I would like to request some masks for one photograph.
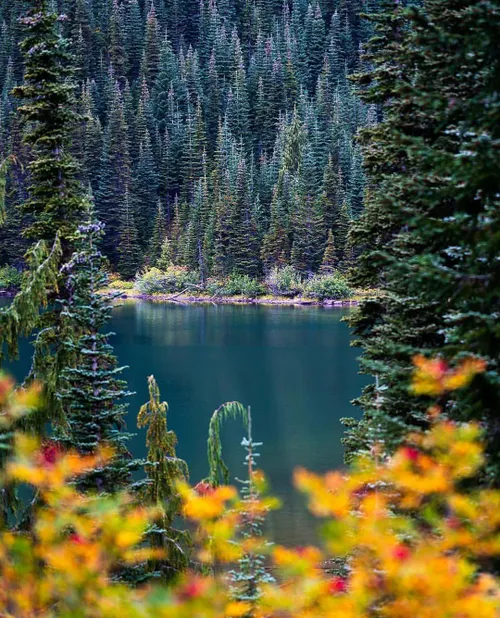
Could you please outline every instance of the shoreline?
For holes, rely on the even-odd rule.
[[[276,297],[266,296],[251,298],[240,296],[217,297],[203,296],[197,296],[186,294],[176,294],[170,295],[166,294],[148,295],[126,291],[116,290],[116,294],[108,290],[102,293],[112,296],[113,295],[118,299],[142,300],[176,304],[186,304],[239,305],[259,305],[282,306],[300,306],[335,307],[339,308],[354,307],[359,305],[359,300],[354,298],[340,300],[326,299],[323,301],[313,299],[298,297],[289,298],[285,297]]]
[[[187,294],[175,294],[171,295],[167,294],[147,295],[119,289],[113,290],[108,288],[101,293],[119,300],[140,300],[176,304],[201,304],[224,305],[258,305],[279,306],[344,308],[357,307],[361,301],[357,298],[350,298],[339,300],[327,299],[323,300],[319,300],[301,297],[288,297],[266,296],[251,298],[241,296],[213,297],[200,295],[196,296]],[[0,290],[0,298],[13,298],[17,292],[10,290]]]

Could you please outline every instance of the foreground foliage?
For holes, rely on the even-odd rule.
[[[458,424],[445,419],[438,408],[429,411],[430,431],[409,437],[407,444],[388,459],[378,455],[359,459],[348,474],[333,471],[321,476],[299,469],[294,476],[296,485],[307,497],[311,512],[324,521],[324,546],[293,549],[269,545],[263,537],[250,535],[252,516],[258,522],[275,504],[265,496],[262,473],[253,472],[254,489],[241,500],[232,487],[204,484],[193,490],[184,480],[178,484],[184,514],[197,525],[198,559],[205,564],[204,574],[188,572],[167,589],[157,584],[130,588],[116,581],[115,574],[121,567],[161,558],[160,552],[143,545],[149,528],[160,516],[163,506],[142,507],[124,493],[109,497],[78,493],[73,480],[107,461],[112,454],[105,448],[88,457],[56,450],[50,443],[41,444],[26,435],[18,435],[1,480],[4,489],[13,483],[28,484],[39,498],[31,533],[9,531],[4,520],[0,534],[0,614],[18,618],[39,616],[88,617],[230,617],[245,616],[303,618],[314,616],[418,618],[494,618],[500,611],[500,581],[486,571],[489,563],[500,555],[500,491],[469,488],[463,481],[475,475],[484,463],[480,426],[473,424]],[[264,555],[279,584],[259,579],[259,593],[244,601],[232,599],[228,580],[235,577],[224,568],[249,555]],[[443,393],[469,384],[473,376],[484,370],[484,364],[473,360],[439,375],[435,365],[419,361],[413,388],[420,393]],[[4,377],[0,381],[1,424],[5,428],[37,402],[37,390],[14,392],[12,383]],[[331,575],[322,563],[331,556],[345,557],[345,576]],[[248,460],[253,471],[252,451]],[[238,536],[243,522],[244,536]]]

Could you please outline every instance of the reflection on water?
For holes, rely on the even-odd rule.
[[[313,308],[244,306],[187,306],[133,301],[114,309],[112,328],[116,334],[113,343],[121,363],[131,366],[126,375],[131,390],[137,393],[130,401],[129,429],[133,429],[139,405],[147,399],[146,377],[154,372],[163,395],[170,405],[169,424],[179,437],[178,454],[188,461],[193,483],[207,475],[206,444],[208,423],[211,413],[223,402],[233,399],[252,406],[255,439],[262,442],[260,464],[270,478],[273,490],[284,502],[282,510],[273,515],[270,525],[276,541],[297,544],[309,543],[314,537],[313,524],[304,509],[302,497],[293,493],[290,478],[295,466],[300,465],[316,471],[323,471],[342,464],[341,429],[339,418],[357,413],[350,404],[365,383],[365,379],[357,374],[356,350],[349,347],[350,337],[348,328],[341,320],[348,310]],[[244,475],[242,463],[244,452],[240,445],[243,431],[236,421],[224,430],[225,457],[234,475]],[[138,433],[131,445],[134,455],[141,456],[145,453],[144,436]]]

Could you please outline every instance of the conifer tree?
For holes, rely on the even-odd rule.
[[[341,172],[335,164],[331,153],[324,171],[322,194],[323,210],[324,214],[325,224],[328,228],[333,230],[337,228],[339,224],[341,206],[344,200],[344,193],[342,183]]]
[[[123,4],[119,4],[118,0],[113,0],[113,4],[110,22],[110,33],[109,56],[114,78],[118,82],[123,85],[128,73],[128,58],[125,46],[125,12]]]
[[[63,278],[59,270],[62,261],[70,257],[73,246],[73,237],[77,223],[83,211],[83,191],[77,177],[78,167],[69,151],[69,144],[76,117],[73,107],[75,103],[72,77],[72,57],[67,48],[67,42],[59,32],[59,17],[51,11],[47,0],[32,0],[31,7],[21,21],[26,33],[20,47],[25,59],[24,84],[14,89],[14,94],[24,102],[18,111],[26,126],[25,141],[31,148],[29,197],[23,204],[23,212],[30,219],[24,235],[35,241],[27,255],[28,274],[18,295],[8,309],[0,314],[0,343],[7,343],[11,353],[16,355],[19,336],[37,332],[34,342],[34,354],[30,377],[41,381],[44,385],[47,405],[54,419],[60,411],[55,397],[59,386],[61,369],[65,367],[65,352],[61,345],[61,311],[57,301],[64,297]],[[44,432],[44,420],[37,417],[39,431]],[[40,314],[49,302],[51,307]]]
[[[157,261],[156,266],[163,270],[167,270],[173,263],[173,257],[172,244],[169,238],[165,236],[161,249],[161,253],[159,258]]]
[[[115,82],[112,106],[109,113],[109,120],[104,140],[99,187],[96,195],[97,213],[99,217],[106,224],[106,230],[104,242],[104,247],[106,254],[114,265],[119,261],[117,242],[120,224],[120,216],[126,193],[130,186],[131,178],[131,164],[128,143],[128,127],[126,122],[124,105],[121,90]]]
[[[157,208],[157,212],[155,218],[148,250],[148,260],[150,264],[155,265],[158,261],[161,255],[167,233],[166,228],[165,215],[160,201],[158,201]]]
[[[293,218],[293,240],[291,256],[292,264],[299,272],[305,275],[310,275],[316,272],[320,265],[323,253],[324,243],[324,222],[320,206],[317,200],[311,195],[302,193],[298,195],[298,205]]]
[[[147,482],[143,490],[143,496],[145,503],[162,508],[162,514],[155,523],[155,528],[148,534],[152,547],[166,551],[166,558],[158,560],[152,567],[166,579],[172,579],[188,566],[190,538],[188,532],[174,528],[175,521],[181,514],[182,503],[176,485],[177,481],[187,481],[189,476],[187,464],[182,459],[178,458],[176,453],[177,437],[174,431],[168,429],[167,424],[168,403],[161,401],[160,391],[153,375],[148,378],[149,401],[141,407],[138,416],[138,428],[147,427],[146,443],[148,448],[147,462],[145,466]]]
[[[147,246],[153,226],[158,203],[158,174],[150,137],[146,130],[145,138],[141,144],[138,163],[134,171],[130,192],[130,196],[139,235],[139,239],[141,246]]]
[[[141,81],[144,79],[150,88],[155,83],[159,68],[161,43],[160,32],[160,27],[158,21],[154,3],[151,4],[147,17],[144,46],[144,50],[141,69]]]
[[[107,277],[103,269],[104,258],[98,247],[103,234],[103,226],[90,215],[88,223],[77,228],[75,253],[63,268],[66,280],[67,297],[62,303],[63,332],[65,336],[63,345],[71,362],[62,372],[61,387],[57,394],[65,414],[66,426],[58,432],[60,441],[66,446],[84,454],[90,454],[105,443],[115,451],[112,460],[96,468],[78,481],[81,490],[113,492],[128,486],[135,464],[131,459],[126,445],[129,437],[123,430],[126,407],[122,400],[130,394],[120,376],[123,370],[118,364],[109,341],[110,333],[102,332],[110,318],[112,307],[110,299],[98,293],[106,285]]]
[[[261,497],[259,485],[256,481],[256,460],[259,456],[257,450],[263,443],[253,442],[252,427],[252,417],[251,410],[249,407],[247,413],[248,423],[247,436],[243,438],[242,445],[246,452],[244,464],[247,471],[247,478],[243,480],[237,479],[242,488],[241,492],[242,500],[244,506],[241,518],[240,529],[240,535],[243,541],[254,542],[263,536],[262,528],[265,521],[265,514],[257,506]],[[251,548],[238,560],[238,567],[229,573],[234,598],[244,603],[248,603],[253,607],[259,599],[262,593],[262,584],[275,582],[274,577],[265,569],[265,556]]]
[[[25,233],[28,238],[46,241],[50,246],[59,235],[64,256],[68,256],[71,251],[71,238],[82,212],[82,192],[77,177],[78,166],[69,152],[69,143],[72,127],[76,121],[74,87],[71,79],[73,72],[72,57],[68,50],[68,42],[60,35],[58,24],[61,18],[51,11],[48,0],[31,0],[31,6],[26,15],[20,20],[26,31],[25,37],[20,45],[25,61],[24,84],[13,89],[13,95],[24,102],[18,111],[28,127],[23,139],[31,146],[32,156],[29,198],[23,205],[23,212],[32,219]]]
[[[321,274],[333,274],[338,268],[339,261],[338,258],[333,233],[331,229],[329,229],[328,234],[327,241],[322,260],[321,264],[320,269]]]
[[[118,272],[123,279],[128,280],[132,279],[136,274],[141,263],[141,252],[138,240],[137,229],[128,191],[126,191],[123,202],[120,225],[119,236],[119,251]]]
[[[446,402],[446,412],[455,418],[478,418],[487,428],[489,481],[498,485],[500,476],[499,447],[500,439],[496,419],[499,398],[498,361],[498,330],[491,327],[498,304],[498,261],[491,257],[498,252],[498,174],[493,171],[499,156],[493,154],[492,145],[498,137],[498,104],[496,98],[500,69],[494,41],[499,15],[488,3],[470,3],[426,0],[422,7],[404,11],[389,4],[385,12],[373,17],[378,33],[371,45],[369,59],[375,64],[367,74],[358,76],[368,102],[383,106],[384,121],[366,131],[362,138],[368,175],[372,189],[366,210],[352,232],[362,252],[355,280],[356,284],[381,286],[383,295],[365,302],[352,322],[364,348],[363,370],[377,375],[378,384],[367,389],[360,400],[364,408],[364,419],[346,436],[351,450],[368,449],[373,438],[384,438],[389,449],[411,428],[425,427],[429,398],[416,403],[409,396],[407,387],[412,357],[416,354],[443,355],[450,363],[472,352],[487,361],[489,370],[472,384],[468,394]],[[463,79],[465,74],[475,76],[470,82]]]
[[[141,10],[138,0],[131,0],[126,7],[125,33],[126,31],[125,44],[127,50],[129,67],[129,81],[134,81],[138,79],[140,70],[144,41],[144,31]]]
[[[340,210],[336,230],[336,236],[339,260],[343,263],[348,261],[349,249],[349,236],[351,228],[352,220],[351,207],[345,200]]]

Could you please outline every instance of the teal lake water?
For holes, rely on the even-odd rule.
[[[357,350],[350,347],[350,333],[347,325],[341,321],[350,309],[300,308],[287,307],[174,305],[139,301],[128,301],[114,310],[111,328],[116,334],[112,341],[121,364],[131,367],[124,373],[130,389],[138,394],[130,398],[128,429],[135,430],[138,407],[147,400],[147,376],[155,374],[164,399],[170,403],[168,426],[178,434],[178,454],[188,462],[193,484],[207,475],[206,444],[208,423],[213,410],[226,401],[235,400],[252,407],[255,441],[262,441],[260,465],[270,479],[273,493],[282,499],[284,507],[270,518],[269,531],[278,542],[303,545],[314,539],[314,521],[307,515],[302,497],[294,493],[291,480],[293,469],[300,465],[319,472],[341,466],[343,458],[341,417],[359,414],[349,401],[359,394],[367,379],[358,375]],[[235,421],[228,424],[224,431],[224,455],[233,476],[244,476],[241,424]],[[29,366],[29,347],[22,345],[22,359],[11,368],[20,378]],[[135,456],[143,456],[146,451],[143,433],[139,431],[129,447]]]

